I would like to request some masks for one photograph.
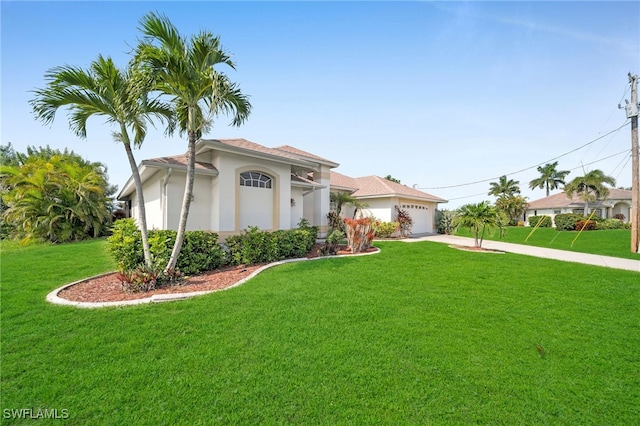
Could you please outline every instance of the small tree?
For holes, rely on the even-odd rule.
[[[454,220],[454,228],[463,227],[468,228],[474,233],[474,247],[481,248],[485,232],[497,228],[501,230],[507,221],[503,213],[486,201],[475,204],[468,204],[463,206],[458,210]]]

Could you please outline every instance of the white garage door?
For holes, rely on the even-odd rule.
[[[411,217],[413,221],[412,234],[428,233],[433,233],[432,222],[432,212],[430,208],[426,205],[420,204],[411,204],[407,203],[402,205],[402,208],[408,212]]]

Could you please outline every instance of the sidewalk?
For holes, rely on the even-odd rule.
[[[484,240],[482,244],[483,248],[498,250],[513,253],[557,260],[587,264],[631,271],[640,272],[640,260],[627,259],[561,250],[553,249],[488,240]],[[474,243],[473,238],[438,234],[403,240],[403,241],[408,242],[429,241],[466,246],[473,246]]]

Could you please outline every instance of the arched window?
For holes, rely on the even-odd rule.
[[[240,174],[240,186],[254,187],[261,188],[272,188],[272,179],[268,176],[260,172],[253,171],[249,172],[245,172]]]

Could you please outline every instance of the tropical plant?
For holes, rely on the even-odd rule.
[[[352,196],[349,192],[343,191],[338,192],[330,192],[330,202],[335,205],[335,211],[339,217],[342,211],[343,206],[348,205],[352,205],[356,202],[356,198]]]
[[[546,189],[546,196],[550,196],[550,190],[556,189],[565,184],[565,179],[568,174],[569,176],[570,171],[558,171],[557,169],[558,161],[552,163],[548,163],[543,166],[537,167],[537,171],[540,173],[540,177],[534,179],[529,182],[529,188],[533,189],[537,188],[542,189]]]
[[[520,193],[519,181],[515,181],[511,179],[507,179],[506,174],[500,177],[498,182],[490,182],[490,189],[487,195],[492,195],[496,197],[506,196],[510,196],[515,195]]]
[[[453,221],[455,217],[456,212],[452,210],[442,209],[444,210],[436,210],[436,219],[437,229],[438,233],[443,234],[450,235],[453,231]]]
[[[481,248],[485,232],[494,230],[495,228],[502,230],[506,223],[506,219],[501,211],[487,201],[484,201],[476,204],[467,204],[458,209],[453,222],[454,228],[462,227],[470,229],[474,236],[474,247]]]
[[[87,139],[87,121],[94,116],[105,117],[108,124],[115,124],[119,129],[111,134],[115,141],[122,143],[126,153],[136,189],[141,232],[145,263],[148,268],[152,266],[149,248],[145,205],[142,188],[142,183],[131,146],[141,147],[147,132],[147,126],[154,118],[167,123],[167,134],[173,131],[173,112],[166,104],[148,97],[149,81],[138,68],[133,67],[123,70],[116,67],[112,59],[100,56],[86,69],[66,65],[50,69],[45,75],[48,82],[45,88],[34,90],[35,96],[30,102],[36,117],[46,124],[52,123],[60,106],[69,108],[69,127],[79,138]],[[133,132],[133,140],[129,134]]]
[[[109,196],[113,194],[115,188],[109,185],[105,167],[99,162],[92,163],[73,153],[66,150],[62,152],[48,148],[39,150],[29,147],[27,156],[20,155],[18,164],[0,166],[0,173],[3,189],[2,197],[5,208],[3,215],[4,221],[11,223],[15,236],[27,240],[35,239],[44,241],[59,242],[73,241],[102,235],[110,224],[112,205]]]
[[[527,206],[527,198],[523,196],[517,195],[501,195],[496,201],[495,206],[506,215],[509,219],[511,225],[516,225],[521,218],[522,218]]]
[[[187,160],[187,176],[176,240],[166,269],[174,268],[183,243],[192,196],[195,171],[195,143],[212,125],[212,118],[222,114],[232,114],[232,126],[239,126],[248,118],[251,108],[248,97],[224,74],[214,68],[220,64],[235,70],[235,65],[228,53],[223,50],[218,37],[207,31],[202,31],[189,39],[183,37],[167,17],[150,13],[141,18],[141,30],[143,37],[136,49],[136,63],[141,64],[151,77],[154,89],[169,97],[177,116],[177,124],[182,135],[186,134],[188,139]]]
[[[406,210],[400,208],[396,205],[395,207],[396,215],[395,221],[400,224],[400,232],[402,237],[408,236],[411,232],[413,224],[413,220],[410,215]]]
[[[581,176],[577,177],[565,185],[565,192],[570,199],[576,193],[585,203],[584,216],[588,216],[589,202],[604,199],[609,195],[609,188],[605,184],[615,186],[615,178],[605,175],[600,169],[595,169]]]
[[[344,218],[348,248],[353,253],[359,253],[370,247],[371,242],[375,236],[375,232],[373,228],[373,218],[366,217],[358,219]]]
[[[400,184],[402,182],[398,179],[393,177],[393,176],[389,174],[385,176],[384,179]]]

